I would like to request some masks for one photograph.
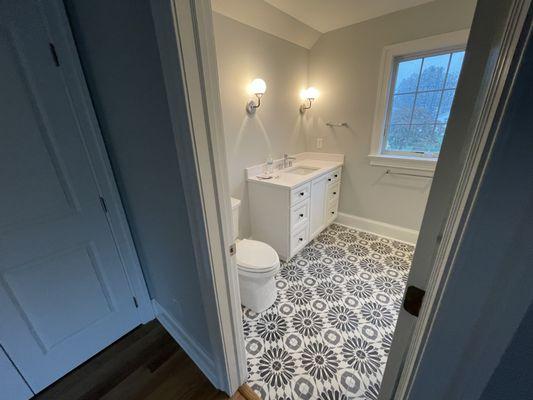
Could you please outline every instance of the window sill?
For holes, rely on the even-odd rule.
[[[371,154],[368,156],[370,160],[370,165],[375,166],[397,168],[425,171],[429,171],[434,172],[437,160],[436,158],[429,158],[425,159],[423,158],[392,155],[375,154]]]

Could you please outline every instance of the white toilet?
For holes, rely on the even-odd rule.
[[[238,271],[241,300],[242,305],[252,310],[257,313],[264,311],[272,305],[276,299],[277,293],[274,276],[278,272],[280,265],[278,254],[272,247],[263,242],[248,239],[238,240],[238,226],[239,210],[241,202],[237,199],[231,197],[232,212],[233,218],[234,240],[237,240],[236,247],[236,258]]]

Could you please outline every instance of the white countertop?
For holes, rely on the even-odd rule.
[[[310,181],[317,177],[334,170],[342,166],[344,159],[344,155],[332,155],[325,153],[303,153],[296,155],[297,159],[293,162],[292,166],[285,169],[277,170],[272,174],[273,178],[269,179],[261,179],[257,176],[263,176],[262,169],[263,164],[260,166],[251,167],[248,172],[248,181],[258,183],[291,189]],[[319,168],[305,175],[301,175],[290,173],[290,170],[298,167]],[[255,175],[254,172],[260,172]]]

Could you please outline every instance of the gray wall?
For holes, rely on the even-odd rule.
[[[247,238],[250,234],[248,199],[244,176],[244,169],[253,165],[265,162],[269,154],[276,158],[281,158],[284,153],[296,153],[305,151],[304,120],[299,113],[300,91],[307,85],[308,50],[284,40],[253,28],[213,12],[215,38],[223,119],[225,133],[228,169],[231,195],[242,200],[240,212],[240,235]],[[253,117],[248,116],[245,110],[245,105],[251,98],[247,90],[248,84],[256,77],[264,79],[267,85],[267,90],[262,100],[262,105]]]
[[[161,68],[149,1],[64,0],[93,103],[110,158],[144,273],[152,296],[179,322],[190,337],[197,339],[201,347],[210,355],[211,349],[194,259],[186,209]]]
[[[419,230],[431,183],[426,179],[384,176],[385,168],[370,166],[369,162],[370,144],[383,47],[389,45],[462,29],[470,27],[476,0],[437,0],[426,4],[393,13],[324,34],[311,49],[309,84],[318,87],[322,94],[309,114],[314,118],[308,133],[308,151],[340,152],[345,154],[340,205],[341,212],[406,228]],[[350,129],[325,127],[325,121],[348,121]],[[316,150],[316,137],[324,137],[324,148]]]

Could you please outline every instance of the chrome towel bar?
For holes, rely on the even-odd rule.
[[[326,122],[326,125],[330,127],[348,127],[348,123],[346,122]]]

